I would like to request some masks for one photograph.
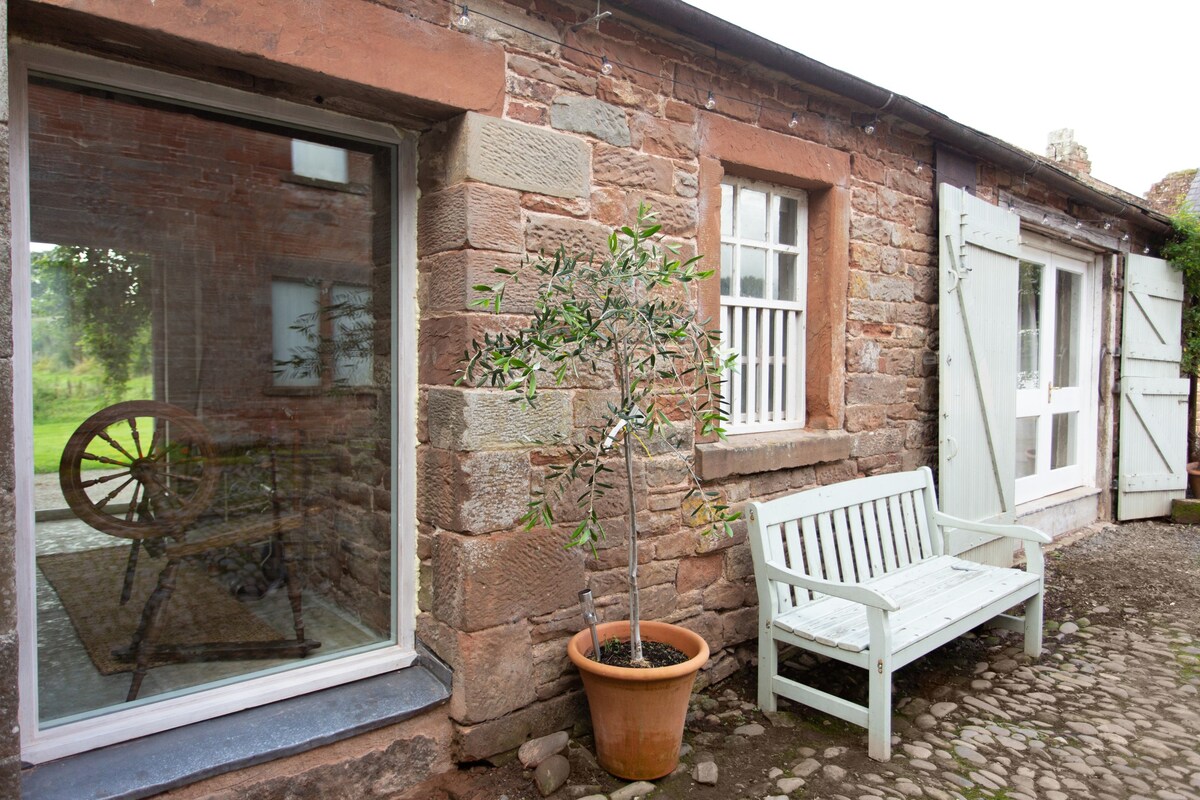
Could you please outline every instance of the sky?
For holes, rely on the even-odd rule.
[[[1044,155],[1049,131],[1073,127],[1076,140],[1088,150],[1094,177],[1141,196],[1168,172],[1200,166],[1200,4],[1194,0],[1157,0],[1080,2],[1012,0],[983,3],[973,0],[917,2],[897,0],[685,0],[692,5],[824,63],[922,103],[962,123],[1036,153]]]

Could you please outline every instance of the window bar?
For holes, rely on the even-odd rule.
[[[805,371],[805,353],[801,346],[799,333],[802,329],[803,311],[792,311],[790,315],[789,335],[790,371],[790,378],[788,382],[787,399],[788,421],[803,421],[804,415],[803,399],[800,393]]]
[[[730,305],[728,309],[732,322],[731,346],[736,350],[737,354],[730,377],[730,390],[729,394],[730,410],[730,421],[737,424],[744,423],[743,406],[742,379],[744,372],[744,349],[742,345],[742,308],[737,305]]]
[[[784,405],[787,401],[787,393],[784,389],[784,354],[788,352],[784,347],[784,317],[790,317],[791,311],[777,311],[772,313],[775,320],[775,331],[772,341],[775,345],[775,379],[772,385],[773,395],[770,399],[770,419],[776,422],[781,422],[787,419]]]
[[[770,309],[763,308],[756,311],[760,318],[759,335],[759,353],[758,378],[759,382],[758,401],[758,421],[763,424],[771,419],[771,399],[769,381],[771,364],[770,345],[772,340],[771,331],[771,323],[772,313]]]
[[[750,424],[760,422],[757,412],[758,357],[758,316],[757,309],[747,307],[747,317],[745,373],[747,377],[745,407],[746,412],[745,423]]]

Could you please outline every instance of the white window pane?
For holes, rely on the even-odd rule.
[[[795,246],[799,241],[799,203],[795,198],[781,197],[778,202],[778,216],[776,240],[781,244]]]
[[[1076,425],[1078,414],[1073,413],[1054,414],[1052,419],[1051,440],[1051,470],[1076,464],[1078,454]]]
[[[743,188],[739,191],[738,206],[738,226],[737,235],[739,239],[768,242],[768,195],[764,192]]]
[[[740,296],[750,298],[765,298],[765,291],[767,251],[756,248],[744,247],[740,249]]]
[[[735,206],[734,193],[734,187],[726,183],[721,185],[721,236],[726,238],[734,236],[734,210]]]
[[[797,255],[788,253],[776,253],[775,299],[786,301],[795,301],[797,297],[796,290],[797,282],[796,278],[797,262]]]
[[[272,316],[273,362],[274,384],[280,386],[316,386],[320,384],[319,368],[316,356],[319,340],[319,288],[314,285],[292,281],[273,281],[271,289]]]
[[[1040,383],[1041,299],[1042,265],[1021,261],[1019,271],[1018,312],[1018,389],[1038,388]]]
[[[732,277],[734,273],[734,246],[730,244],[721,244],[720,272],[720,291],[722,295],[731,295]]]
[[[292,139],[292,169],[295,174],[306,177],[340,183],[348,183],[348,155],[346,149],[306,141],[298,139]]]
[[[1074,387],[1079,385],[1080,363],[1080,313],[1082,298],[1082,275],[1060,269],[1056,274],[1055,314],[1054,383],[1055,387]]]
[[[1036,472],[1037,464],[1037,437],[1038,417],[1033,417],[1017,418],[1016,425],[1016,477],[1020,478],[1032,475]]]
[[[374,344],[374,323],[371,313],[371,294],[369,288],[343,285],[334,285],[331,295],[331,305],[328,312],[333,325],[334,383],[340,386],[364,386],[371,384]]]

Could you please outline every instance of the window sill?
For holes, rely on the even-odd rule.
[[[697,445],[697,471],[703,480],[712,480],[734,475],[744,475],[843,460],[850,457],[852,437],[843,430],[794,430],[729,436],[728,440]]]
[[[293,173],[282,176],[282,182],[314,188],[324,189],[359,195],[367,194],[367,186],[361,183],[341,182],[309,177]]]
[[[450,692],[450,671],[419,645],[419,662],[401,670],[228,715],[54,761],[23,771],[21,796],[35,800],[76,800],[85,787],[90,798],[104,800],[145,797],[207,778],[295,754],[402,721],[447,702]]]

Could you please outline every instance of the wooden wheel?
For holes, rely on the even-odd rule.
[[[202,422],[184,409],[158,401],[128,401],[109,406],[86,419],[69,438],[60,462],[60,482],[65,499],[77,516],[99,531],[123,538],[143,539],[178,533],[209,506],[217,489],[219,468],[214,447]]]

